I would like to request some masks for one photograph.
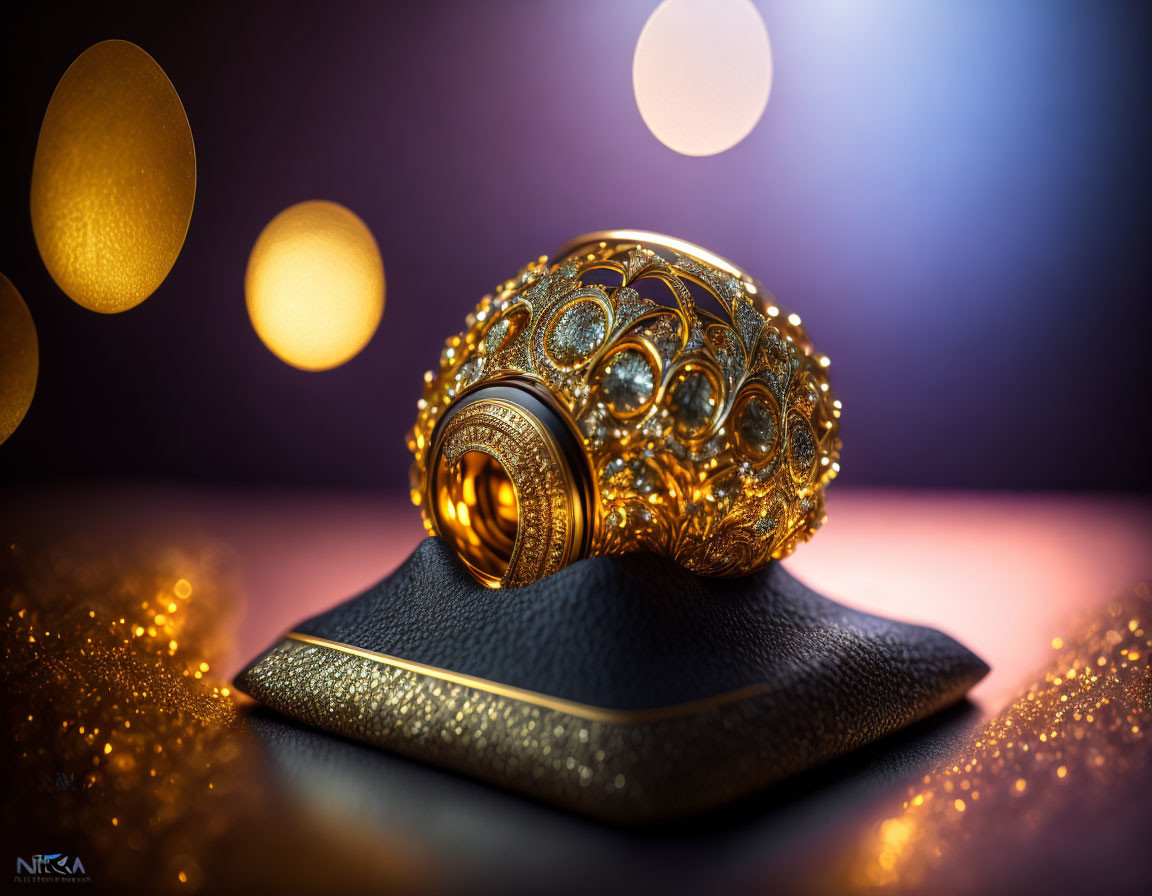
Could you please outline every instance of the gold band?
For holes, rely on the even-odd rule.
[[[605,231],[574,239],[551,260],[543,256],[480,301],[462,332],[446,340],[438,372],[429,371],[409,445],[413,452],[412,493],[430,531],[449,540],[478,579],[491,587],[512,587],[535,581],[585,556],[643,550],[658,552],[701,574],[742,575],[790,552],[824,522],[824,488],[838,472],[840,403],[829,394],[827,357],[814,352],[797,315],[786,312],[757,281],[721,257],[681,240],[641,231]]]
[[[586,549],[586,514],[589,503],[585,489],[580,488],[579,461],[573,450],[563,451],[565,441],[577,445],[575,433],[565,438],[563,421],[550,405],[535,395],[528,384],[506,379],[496,386],[483,386],[453,403],[433,434],[428,491],[434,498],[429,504],[436,532],[446,533],[474,575],[488,586],[514,587],[541,579],[580,557]]]

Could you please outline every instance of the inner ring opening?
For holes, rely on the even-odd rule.
[[[510,564],[518,528],[519,508],[515,488],[503,466],[492,456],[480,451],[469,451],[460,456],[455,464],[448,463],[442,455],[438,460],[434,480],[434,495],[440,534],[449,540],[476,577],[492,588],[499,585]]]

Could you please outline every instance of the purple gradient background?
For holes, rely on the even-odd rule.
[[[26,3],[4,13],[0,267],[26,298],[39,328],[42,372],[27,420],[0,450],[0,481],[98,476],[166,477],[406,489],[409,457],[403,443],[425,370],[478,297],[524,262],[582,231],[638,226],[692,239],[748,267],[802,317],[820,348],[833,358],[833,386],[844,402],[844,481],[858,484],[1054,488],[1148,488],[1146,400],[1149,379],[1152,65],[1147,48],[1152,9],[1138,3],[1005,0],[954,2],[758,2],[772,38],[776,78],[765,118],[742,144],[710,159],[680,157],[652,138],[635,109],[630,70],[636,37],[656,2],[594,2],[347,4],[202,4],[172,13],[153,3],[104,9]],[[112,36],[138,42],[166,69],[185,103],[198,149],[199,191],[185,249],[165,284],[143,305],[122,315],[100,316],[71,303],[53,284],[36,254],[26,203],[39,122],[59,76],[85,47]],[[287,205],[315,197],[347,204],[373,228],[385,260],[389,297],[380,331],[363,353],[340,369],[320,374],[292,370],[261,346],[244,311],[243,274],[250,247],[266,221]]]

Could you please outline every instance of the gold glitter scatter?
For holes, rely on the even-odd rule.
[[[1150,755],[1142,740],[1152,714],[1152,672],[1147,663],[1152,602],[1147,584],[1141,584],[1122,599],[1115,600],[1084,621],[1076,635],[1052,639],[1056,654],[1051,668],[995,717],[983,724],[961,749],[960,757],[927,776],[910,791],[899,812],[872,825],[857,845],[847,869],[847,883],[854,889],[884,888],[899,891],[980,891],[973,873],[988,881],[989,868],[974,856],[1012,857],[1032,839],[1047,842],[1053,837],[1046,826],[1068,817],[1079,827],[1093,811],[1106,818],[1139,775],[1147,775]],[[969,801],[951,796],[958,786],[971,789]],[[1067,788],[1074,783],[1079,788],[1073,797]]]
[[[208,670],[220,667],[230,644],[231,610],[239,600],[238,576],[216,544],[185,552],[161,545],[118,552],[91,544],[29,548],[19,543],[0,549],[0,594],[4,607],[0,685],[7,696],[4,829],[13,852],[63,844],[80,856],[100,892],[188,893],[225,884],[235,892],[299,892],[323,887],[315,869],[346,866],[362,891],[370,880],[411,882],[412,864],[400,861],[388,843],[366,844],[354,830],[334,830],[275,806],[279,797],[262,776],[230,689]],[[249,889],[244,874],[260,878]]]
[[[145,837],[160,844],[159,860],[170,836],[187,838],[193,826],[203,829],[188,841],[206,850],[215,836],[207,815],[213,807],[197,802],[194,794],[206,785],[209,768],[228,768],[238,755],[229,733],[238,721],[234,703],[205,683],[193,686],[179,673],[203,657],[216,662],[225,647],[224,628],[229,622],[226,576],[211,555],[198,556],[165,549],[124,562],[105,555],[97,559],[55,549],[29,550],[19,544],[9,547],[0,561],[5,609],[2,666],[12,741],[21,760],[12,796],[5,805],[5,830],[27,821],[58,839],[81,839],[88,844],[87,867],[108,875],[102,884],[147,885],[150,861],[142,861],[137,851]],[[202,601],[188,603],[182,612],[158,616],[149,606],[157,594],[171,595],[183,569],[205,578]],[[169,648],[177,638],[196,646],[195,659],[174,663]],[[53,807],[45,819],[25,818],[31,799],[19,789],[36,791],[39,803]],[[157,776],[160,784],[144,785]]]

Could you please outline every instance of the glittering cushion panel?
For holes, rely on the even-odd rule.
[[[943,633],[848,610],[801,585],[777,563],[741,580],[700,577],[652,554],[589,558],[522,589],[492,590],[477,585],[445,542],[428,538],[395,573],[367,592],[298,626],[237,676],[236,685],[271,708],[309,724],[439,765],[606,820],[636,824],[714,809],[917,720],[959,699],[988,669],[979,658]]]

